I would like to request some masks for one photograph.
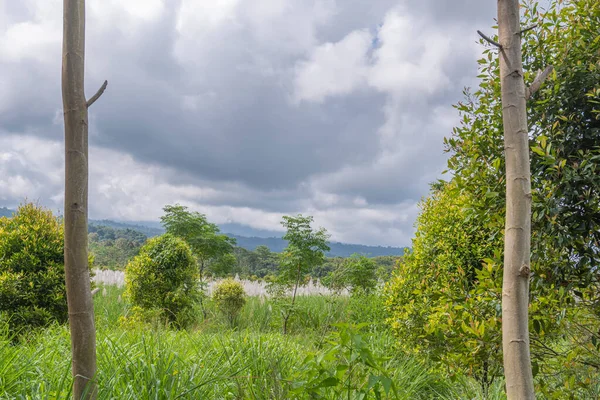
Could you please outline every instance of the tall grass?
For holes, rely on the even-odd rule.
[[[291,335],[282,335],[276,306],[259,298],[250,298],[236,328],[229,330],[209,304],[209,318],[190,331],[177,331],[160,328],[148,330],[142,327],[125,329],[119,325],[119,317],[127,313],[128,306],[120,298],[122,290],[111,286],[101,288],[95,299],[98,336],[97,340],[99,399],[309,399],[305,394],[291,394],[290,389],[303,377],[299,375],[308,354],[323,354],[332,348],[327,338],[333,323],[355,318],[361,309],[347,297],[306,296],[301,298],[300,311],[295,319]],[[0,333],[0,399],[67,399],[71,397],[70,348],[67,326],[54,326],[30,335],[15,344],[5,331]],[[374,353],[387,356],[386,367],[398,389],[398,399],[445,399],[478,398],[477,390],[466,383],[453,383],[431,371],[422,363],[404,356],[394,349],[395,340],[381,328],[364,334]],[[334,399],[331,391],[324,387],[321,392],[324,399]],[[327,361],[330,367],[335,368],[336,359]]]

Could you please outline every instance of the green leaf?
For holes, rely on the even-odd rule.
[[[390,390],[392,386],[392,381],[389,377],[385,376],[383,376],[379,378],[381,382],[383,387],[386,394],[387,395],[389,395]]]
[[[314,387],[314,388],[318,388],[331,387],[338,385],[339,381],[337,378],[333,377],[327,377]]]

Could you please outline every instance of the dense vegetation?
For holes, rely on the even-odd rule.
[[[403,257],[379,256],[326,257],[331,245],[326,229],[312,227],[312,216],[284,216],[282,224],[287,231],[276,250],[262,245],[249,250],[202,215],[179,205],[166,205],[159,235],[107,224],[90,226],[89,245],[101,267],[126,270],[126,288],[102,287],[95,299],[99,365],[99,398],[350,399],[504,399],[501,338],[505,186],[498,60],[493,49],[485,49],[480,64],[480,85],[456,106],[462,121],[446,140],[451,178],[432,184],[430,195],[422,200],[411,250]],[[537,70],[553,64],[554,72],[528,103],[532,157],[532,237],[529,317],[534,379],[539,399],[600,399],[600,160],[600,3],[595,0],[552,1],[550,9],[542,14],[534,1],[524,4],[523,24],[537,27],[522,33],[526,80],[531,83]],[[61,221],[45,210],[27,203],[11,218],[0,217],[0,398],[69,398],[70,394],[70,352],[67,332]],[[269,297],[248,296],[236,276],[267,281]],[[328,295],[299,295],[298,288],[317,278],[332,290]],[[230,277],[218,283],[209,297],[206,279]]]
[[[126,290],[125,297],[133,305],[130,317],[134,322],[157,319],[167,324],[172,324],[177,327],[185,327],[191,324],[195,318],[195,306],[200,297],[199,287],[197,281],[199,276],[194,257],[189,245],[184,241],[168,233],[151,239],[141,248],[140,253],[127,265],[125,273]]]
[[[0,217],[0,319],[6,322],[10,332],[17,333],[35,327],[45,326],[55,321],[62,323],[67,321],[67,308],[64,265],[63,227],[51,212],[31,203],[19,207],[12,218]]]
[[[235,330],[219,317],[219,312],[212,301],[207,303],[207,317],[189,331],[176,331],[157,326],[149,330],[147,326],[125,327],[120,322],[120,317],[128,314],[130,306],[122,300],[122,291],[114,287],[104,287],[95,297],[96,318],[98,329],[99,399],[137,399],[142,398],[179,399],[299,399],[324,397],[330,399],[347,398],[347,392],[354,398],[376,380],[370,376],[382,378],[378,388],[385,399],[386,376],[394,383],[398,399],[482,399],[479,388],[467,379],[450,380],[442,374],[431,371],[429,364],[406,356],[396,350],[395,341],[382,324],[376,323],[369,327],[355,328],[344,325],[356,321],[373,321],[371,313],[378,305],[374,298],[305,296],[299,298],[299,311],[291,322],[289,335],[281,335],[281,316],[274,304],[264,299],[252,297],[242,309]],[[12,346],[5,333],[0,333],[0,398],[69,399],[70,347],[67,327],[55,326],[42,332],[32,333],[22,345]],[[500,399],[501,385],[496,385],[494,398]]]
[[[600,213],[598,171],[600,164],[600,18],[600,2],[587,1],[553,2],[548,12],[542,14],[535,3],[525,4],[523,26],[535,24],[540,27],[525,36],[523,48],[528,81],[533,80],[535,71],[553,64],[554,70],[548,81],[529,101],[530,144],[532,151],[532,240],[529,319],[531,348],[537,391],[551,398],[596,398],[587,391],[597,383],[600,364],[599,252]],[[454,371],[461,371],[475,377],[485,389],[502,375],[501,318],[503,243],[505,199],[504,156],[498,61],[493,49],[486,49],[480,63],[481,85],[456,106],[462,117],[461,124],[446,141],[452,179],[434,184],[430,196],[422,202],[412,251],[398,269],[387,288],[389,322],[400,338],[404,351],[429,356]]]
[[[129,228],[123,229],[115,229],[107,226],[99,225],[90,225],[88,238],[89,240],[89,251],[94,255],[96,265],[103,268],[116,269],[124,269],[128,261],[132,258],[137,255],[141,247],[145,242],[147,238],[143,233]]]
[[[138,254],[141,247],[147,239],[146,235],[139,231],[129,228],[119,229],[108,226],[91,224],[89,228],[89,248],[94,257],[94,264],[99,268],[108,269],[123,270],[129,261]],[[232,254],[236,261],[230,264],[220,265],[228,268],[215,270],[217,276],[238,276],[245,279],[267,279],[272,280],[278,273],[279,254],[272,251],[266,246],[262,245],[250,250],[237,246],[233,247]],[[311,273],[312,277],[321,279],[325,278],[325,282],[330,282],[330,276],[343,265],[346,259],[345,257],[327,257],[323,264],[313,269]],[[376,264],[377,278],[385,281],[401,256],[377,256],[370,259]]]
[[[328,257],[348,257],[356,253],[365,255],[370,257],[389,256],[400,256],[404,253],[404,248],[387,246],[372,246],[357,244],[353,244],[334,242],[330,242],[330,251],[326,252]],[[245,236],[225,232],[227,235],[236,241],[237,246],[247,250],[254,250],[260,246],[264,246],[268,248],[273,252],[281,252],[287,246],[287,242],[281,237],[267,237]],[[110,220],[90,220],[90,226],[104,226],[116,229],[131,229],[142,233],[148,237],[158,236],[165,232],[164,228],[156,222],[118,222]],[[6,209],[7,214],[13,211]],[[2,209],[0,209],[1,216]]]

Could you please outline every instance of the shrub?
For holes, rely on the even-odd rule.
[[[430,197],[420,203],[421,212],[417,219],[417,228],[411,252],[405,255],[385,289],[386,305],[392,330],[401,338],[399,345],[408,353],[420,357],[427,356],[446,365],[454,373],[464,373],[476,377],[485,391],[502,372],[500,323],[501,280],[500,269],[492,267],[494,252],[499,240],[492,240],[484,221],[474,218],[467,221],[464,210],[471,205],[471,198],[459,192],[449,183],[434,190]]]
[[[177,327],[186,327],[195,320],[195,307],[200,297],[200,293],[197,282],[198,276],[195,260],[188,244],[184,241],[169,234],[150,239],[141,249],[140,253],[126,266],[125,277],[126,288],[125,295],[132,305],[130,318],[138,318],[145,319],[145,316],[158,314],[162,320]]]
[[[246,302],[246,294],[241,283],[232,279],[225,279],[217,285],[213,293],[213,299],[217,308],[227,319],[230,324],[234,325],[238,315]]]
[[[54,321],[61,323],[68,321],[64,266],[64,232],[61,224],[50,211],[31,203],[20,206],[12,218],[0,217],[0,312],[5,314],[11,332],[18,333],[26,328],[45,326]]]

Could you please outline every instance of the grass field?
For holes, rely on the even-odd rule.
[[[352,356],[336,339],[334,323],[362,319],[372,323],[362,328],[360,335],[373,354],[383,360],[381,365],[394,383],[397,392],[381,390],[383,398],[416,399],[442,399],[481,398],[477,385],[465,379],[453,382],[431,371],[428,366],[400,354],[394,347],[394,340],[382,325],[376,322],[379,318],[376,299],[354,301],[348,297],[300,296],[297,316],[291,326],[291,334],[282,335],[277,305],[258,297],[249,298],[236,327],[231,328],[213,310],[211,304],[207,304],[208,317],[190,331],[175,331],[160,327],[123,327],[118,318],[127,314],[127,306],[120,298],[123,289],[107,286],[97,294],[95,300],[98,335],[97,339],[99,399],[314,399],[305,388],[320,368],[339,373],[342,363],[350,364]],[[15,345],[6,334],[0,336],[0,399],[67,399],[70,395],[70,347],[67,326],[55,326],[30,335]],[[335,388],[326,386],[312,390],[325,399],[360,398],[359,387],[365,388],[373,371],[357,362],[352,374]],[[491,398],[500,398],[500,385],[496,386]]]

